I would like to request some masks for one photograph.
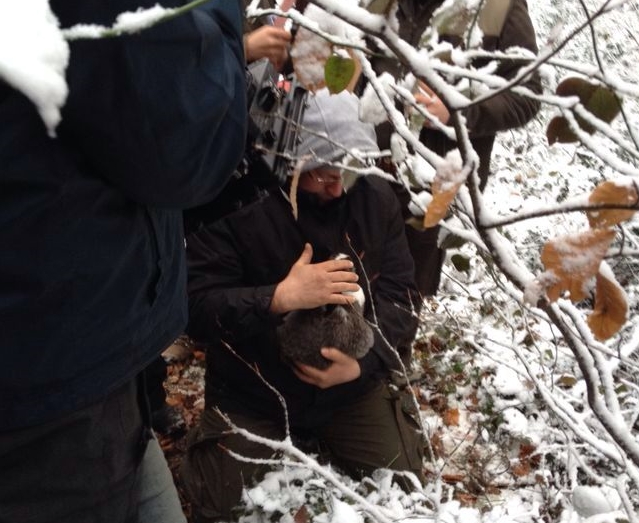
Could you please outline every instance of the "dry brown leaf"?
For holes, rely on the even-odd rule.
[[[514,476],[519,477],[523,477],[529,475],[531,471],[531,467],[529,462],[525,461],[517,461],[516,463],[512,464],[511,468],[511,472]]]
[[[530,457],[537,450],[537,446],[532,444],[521,443],[518,453],[519,459],[526,459]]]
[[[552,271],[555,277],[546,290],[548,296],[551,301],[556,301],[564,291],[568,291],[573,302],[581,301],[587,297],[585,290],[586,283],[598,273],[600,264],[609,246],[615,235],[615,231],[608,229],[592,229],[572,236],[568,236],[549,241],[544,245],[541,255],[541,260],[548,271]]]
[[[310,515],[305,505],[302,505],[299,509],[295,514],[293,519],[295,523],[310,523],[311,519]]]
[[[601,341],[609,338],[619,331],[627,319],[628,305],[622,289],[616,281],[605,276],[600,272],[597,277],[595,300],[595,304],[593,312],[587,319],[588,324],[595,338]]]
[[[442,480],[446,482],[446,483],[453,484],[461,482],[463,482],[466,476],[464,474],[458,473],[443,473],[441,476]]]
[[[184,397],[180,394],[179,393],[175,393],[170,396],[167,396],[165,401],[168,405],[173,406],[181,405],[184,401]]]
[[[479,404],[479,398],[476,391],[472,391],[467,397],[467,405],[469,408],[476,409],[476,408]]]
[[[449,208],[463,182],[444,182],[436,178],[432,185],[432,199],[426,209],[423,225],[424,229],[436,226],[448,213]]]
[[[292,212],[295,220],[297,221],[299,216],[299,211],[297,198],[299,182],[301,174],[301,168],[305,162],[301,161],[298,161],[295,167],[291,176],[291,181],[289,193],[289,199],[291,203]]]
[[[532,466],[538,467],[541,461],[541,456],[538,454],[536,454],[537,450],[537,446],[532,444],[521,443],[518,454],[520,460],[529,462]]]
[[[477,502],[477,496],[473,494],[461,492],[455,492],[453,498],[459,501],[462,507],[474,507]]]
[[[437,413],[441,416],[443,416],[443,413],[447,410],[448,406],[448,401],[445,395],[440,394],[436,394],[431,397],[429,403],[430,407]]]
[[[433,452],[435,458],[440,458],[445,456],[445,450],[444,443],[442,439],[441,431],[436,431],[438,432],[434,432],[430,438],[430,446]]]
[[[590,204],[608,204],[631,205],[636,204],[638,200],[638,196],[635,187],[619,185],[611,181],[605,181],[597,186],[593,191],[589,197]],[[631,210],[615,209],[605,209],[607,210],[588,211],[587,215],[590,226],[594,228],[611,227],[628,220],[634,215],[635,211]]]
[[[459,410],[455,408],[451,408],[453,409],[448,409],[443,413],[442,417],[443,421],[446,426],[459,426]]]
[[[162,352],[162,356],[165,360],[170,361],[182,361],[187,359],[191,354],[193,349],[181,343],[174,343]]]
[[[300,26],[296,34],[294,42],[291,47],[290,54],[294,70],[297,78],[301,85],[308,90],[314,92],[325,86],[325,68],[326,62],[333,52],[333,47],[331,43],[305,28]]]

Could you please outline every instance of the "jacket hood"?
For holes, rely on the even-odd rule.
[[[362,152],[374,152],[379,151],[374,126],[359,119],[359,99],[352,93],[345,91],[331,95],[327,89],[323,89],[308,97],[307,105],[303,119],[298,152],[299,157],[310,156],[302,168],[303,172],[334,162],[338,161],[353,150],[358,150]]]

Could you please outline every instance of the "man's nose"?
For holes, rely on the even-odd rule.
[[[343,191],[343,185],[341,181],[338,181],[338,182],[327,184],[325,188],[327,194],[334,198],[340,197]]]

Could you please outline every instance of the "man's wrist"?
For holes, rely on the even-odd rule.
[[[280,283],[275,288],[271,301],[269,309],[272,314],[283,314],[288,312],[282,294],[283,294]]]

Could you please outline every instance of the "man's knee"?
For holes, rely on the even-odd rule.
[[[266,459],[272,457],[274,451],[267,446],[252,442],[240,435],[231,433],[226,421],[213,411],[209,410],[205,412],[199,425],[190,432],[187,439],[187,451],[181,467],[180,475],[188,498],[197,516],[197,523],[206,523],[232,520],[233,509],[240,503],[244,485],[251,485],[266,472],[265,467],[251,462],[236,460],[229,452],[251,459]],[[232,416],[238,425],[256,434],[277,439],[283,437],[273,423],[250,419],[245,416]]]
[[[388,467],[393,469],[412,472],[419,480],[423,484],[425,479],[423,471],[425,436],[422,429],[422,425],[418,408],[416,404],[415,399],[408,388],[398,390],[389,388],[390,399],[397,425],[400,443],[402,448],[401,457],[394,466]]]
[[[220,438],[202,436],[200,427],[196,427],[188,436],[187,451],[181,466],[180,475],[187,497],[190,502],[197,517],[198,523],[206,523],[225,520],[230,520],[232,509],[240,502],[243,485],[239,464],[219,445]]]
[[[424,441],[417,409],[412,409],[410,392],[393,390],[385,385],[381,385],[360,401],[337,412],[333,419],[323,430],[323,438],[330,451],[331,459],[353,477],[369,476],[376,469],[385,468],[400,471],[412,472],[423,482],[423,473]]]

